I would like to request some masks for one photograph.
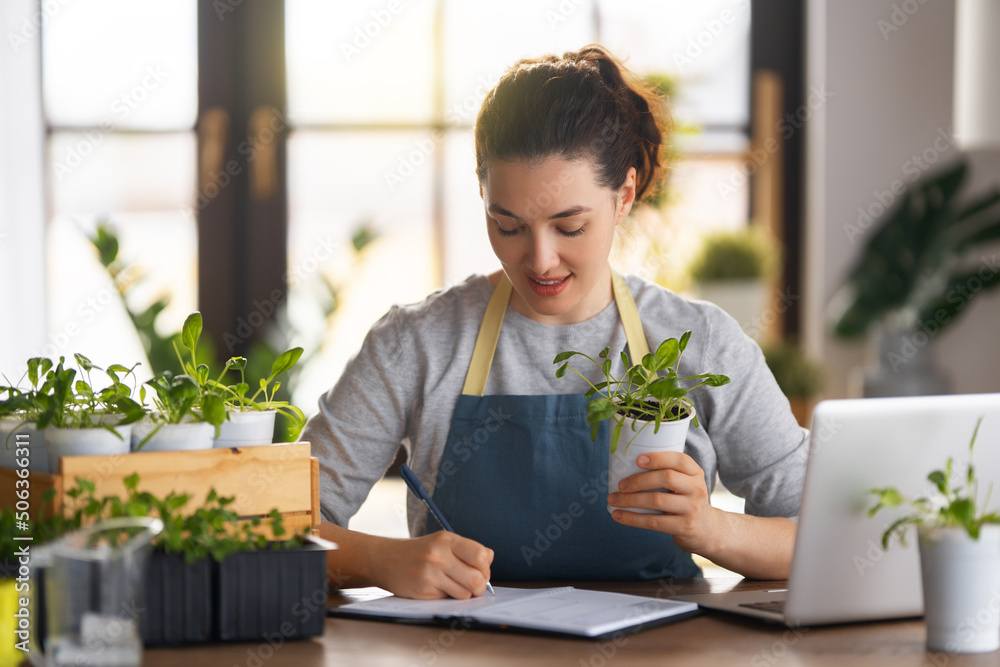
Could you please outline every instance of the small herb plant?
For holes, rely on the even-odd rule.
[[[272,548],[294,548],[301,546],[308,529],[279,542],[270,542],[258,529],[266,524],[275,538],[282,538],[287,534],[281,513],[275,508],[263,519],[259,517],[244,521],[230,507],[236,498],[219,496],[214,489],[210,490],[203,504],[192,513],[185,515],[180,512],[190,501],[189,495],[172,492],[162,498],[138,490],[139,475],[133,474],[123,480],[126,488],[126,497],[111,496],[95,497],[96,485],[90,480],[77,478],[75,487],[66,492],[69,501],[65,511],[36,516],[30,524],[36,544],[49,542],[92,522],[102,519],[132,516],[156,516],[163,521],[164,529],[153,541],[153,546],[169,553],[183,554],[188,563],[210,556],[219,562],[234,553]],[[14,510],[0,510],[0,559],[11,557],[21,543],[14,541]],[[55,492],[51,490],[45,496],[46,505],[51,503]]]
[[[301,347],[292,348],[280,354],[273,362],[268,377],[259,380],[259,386],[253,394],[248,396],[250,389],[244,374],[248,360],[243,357],[233,357],[226,361],[224,368],[216,379],[210,378],[210,370],[206,364],[198,364],[196,350],[203,327],[202,316],[198,311],[188,316],[182,328],[181,341],[190,359],[185,361],[180,350],[175,346],[175,351],[185,373],[196,380],[201,389],[202,402],[209,395],[218,394],[227,409],[241,412],[274,410],[285,415],[291,419],[296,430],[300,429],[306,419],[301,410],[288,402],[274,400],[274,396],[280,387],[280,382],[275,382],[275,378],[295,366],[304,351]],[[239,374],[239,381],[234,384],[225,383],[224,378],[231,371]]]
[[[616,452],[626,416],[634,419],[630,427],[636,431],[636,421],[644,422],[639,431],[652,423],[654,432],[658,432],[661,422],[682,420],[695,413],[694,406],[686,394],[702,386],[718,387],[730,383],[730,378],[724,375],[704,373],[687,377],[679,377],[678,366],[693,332],[687,330],[679,339],[671,338],[664,340],[653,353],[646,354],[638,364],[630,365],[628,357],[623,350],[620,355],[625,370],[621,376],[615,377],[611,372],[613,362],[610,356],[610,346],[603,349],[598,356],[599,361],[582,352],[572,351],[562,352],[555,357],[553,364],[562,364],[556,371],[556,377],[563,377],[567,370],[572,370],[591,386],[584,396],[590,400],[587,406],[587,423],[592,424],[591,437],[594,442],[601,422],[612,418],[615,423],[611,433],[610,452]],[[582,356],[600,368],[605,379],[596,385],[569,364],[568,360],[575,356]],[[680,383],[701,380],[696,385],[686,387]],[[697,414],[692,421],[698,427]],[[660,377],[659,372],[666,372],[666,376]]]
[[[908,505],[914,510],[895,521],[883,533],[882,544],[885,549],[893,537],[898,537],[901,543],[905,544],[905,533],[910,525],[930,528],[963,527],[972,539],[978,540],[983,524],[1000,524],[1000,514],[986,510],[991,489],[987,491],[982,510],[978,509],[978,483],[972,461],[975,442],[983,417],[979,417],[970,440],[968,469],[963,479],[953,485],[954,467],[953,458],[949,457],[944,470],[935,470],[926,477],[935,487],[936,493],[931,497],[922,496],[916,499],[905,498],[895,487],[872,489],[870,493],[876,497],[877,501],[867,514],[872,518],[880,509]]]
[[[129,387],[124,380],[130,376],[134,379],[134,369],[137,364],[130,368],[114,364],[103,370],[83,355],[75,353],[74,357],[79,369],[79,379],[75,369],[65,367],[65,359],[61,356],[58,363],[53,369],[49,360],[41,360],[37,366],[38,370],[46,369],[45,382],[31,395],[32,409],[37,411],[37,428],[42,429],[50,425],[59,428],[104,428],[121,438],[114,426],[129,424],[142,419],[146,413],[142,405],[131,398],[134,387]],[[95,370],[103,372],[112,383],[101,390],[94,389],[90,374]],[[29,378],[34,383],[31,366],[29,361]]]

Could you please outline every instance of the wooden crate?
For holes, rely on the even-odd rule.
[[[55,489],[55,507],[63,506],[66,491],[76,486],[76,478],[85,478],[96,484],[95,496],[126,495],[123,479],[137,472],[140,478],[139,489],[163,497],[172,491],[189,494],[192,498],[184,509],[192,511],[202,502],[213,487],[219,495],[236,497],[231,509],[246,519],[266,515],[275,507],[283,514],[285,528],[291,531],[317,526],[320,520],[319,500],[318,459],[310,456],[311,444],[303,442],[267,446],[190,451],[144,452],[102,456],[77,456],[60,458],[60,472],[53,474],[31,472],[29,504],[33,513],[43,508],[43,496],[48,489]],[[17,501],[15,482],[18,478],[16,469],[0,469],[0,507],[14,507]]]

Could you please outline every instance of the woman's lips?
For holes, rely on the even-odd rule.
[[[545,279],[535,278],[528,276],[529,283],[532,288],[539,296],[546,297],[553,297],[558,295],[565,289],[572,274],[558,278],[551,278]]]

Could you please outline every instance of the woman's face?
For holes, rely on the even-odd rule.
[[[625,219],[633,203],[635,191],[635,169],[630,169],[624,185],[617,191],[599,185],[591,160],[551,157],[535,162],[495,162],[491,164],[481,185],[490,242],[514,288],[510,305],[517,311],[535,320],[549,324],[566,324],[584,321],[600,312],[610,303],[612,292],[608,259],[617,225]]]

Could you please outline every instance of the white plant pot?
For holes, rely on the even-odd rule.
[[[16,456],[16,449],[25,447],[29,448],[28,463],[28,469],[37,472],[49,472],[49,466],[45,441],[44,433],[37,430],[32,422],[24,422],[16,418],[5,418],[0,421],[0,467],[14,469],[19,468],[18,460],[24,458]]]
[[[972,540],[963,528],[920,529],[919,543],[928,649],[950,653],[976,653],[996,651],[1000,646],[1000,525],[983,526],[978,540]]]
[[[119,438],[105,428],[65,429],[51,427],[45,428],[45,435],[50,471],[54,473],[59,471],[58,460],[63,456],[127,454],[130,448],[132,424],[112,427],[121,437]]]
[[[157,424],[149,423],[136,424],[132,430],[131,443],[131,450],[142,452],[187,450],[191,451],[209,449],[213,448],[214,426],[203,422],[192,422],[179,424],[163,424],[157,430]],[[143,444],[141,449],[137,449],[138,445],[155,430],[157,431]]]
[[[743,279],[741,280],[725,280],[696,283],[695,288],[697,298],[717,304],[735,319],[746,334],[759,341],[767,328],[763,321],[762,315],[768,306],[769,287],[764,281],[756,279]]]
[[[226,420],[221,424],[219,437],[214,440],[214,448],[225,448],[267,445],[272,444],[276,411],[259,411],[254,410],[246,412],[228,411]]]
[[[662,421],[658,430],[654,433],[655,423],[638,421],[625,417],[617,449],[609,455],[608,485],[609,493],[617,492],[619,483],[623,478],[648,470],[638,466],[635,461],[639,455],[661,452],[683,452],[690,423],[694,416],[693,411],[687,418],[676,421]],[[618,509],[639,513],[661,514],[658,510],[635,508],[618,508],[608,505],[608,512]],[[631,430],[634,422],[636,431]]]

